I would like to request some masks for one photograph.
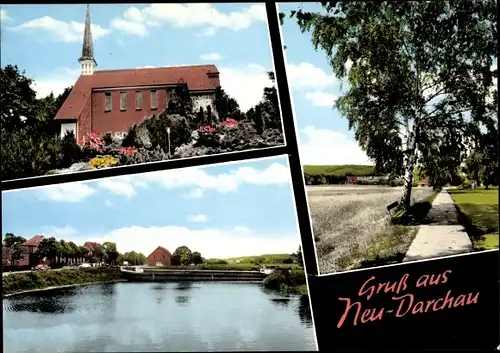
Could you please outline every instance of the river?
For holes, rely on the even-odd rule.
[[[32,293],[3,299],[4,352],[113,352],[223,351],[264,350],[317,350],[307,295],[286,297],[274,292],[265,291],[260,284],[238,283],[190,282],[165,283],[127,283],[94,285]]]

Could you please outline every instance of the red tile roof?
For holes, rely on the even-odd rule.
[[[155,254],[156,253],[160,251],[166,254],[167,256],[172,257],[172,255],[169,250],[164,247],[160,246],[158,246],[148,257],[148,258]]]
[[[186,83],[191,91],[200,90],[215,90],[217,87],[218,80],[211,80],[209,75],[214,74],[218,75],[219,73],[215,65],[198,65],[196,66],[188,66],[168,67],[112,70],[96,71],[91,75],[81,75],[77,80],[70,94],[56,115],[55,119],[77,119],[83,108],[93,89],[102,88],[134,87],[152,85],[175,84],[182,80]]]
[[[25,242],[24,241],[23,245],[28,246],[32,246],[37,247],[44,238],[45,237],[41,235],[37,235],[29,239]]]
[[[100,248],[100,244],[96,242],[85,242],[83,246],[88,249],[91,250],[96,250],[99,246]]]

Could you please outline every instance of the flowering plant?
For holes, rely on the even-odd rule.
[[[119,151],[119,154],[123,155],[130,156],[136,151],[136,148],[134,147],[121,147]]]
[[[229,117],[224,121],[222,121],[218,123],[219,126],[225,128],[229,128],[236,127],[239,125],[238,121],[235,120],[230,117]]]
[[[92,133],[84,135],[78,143],[83,150],[94,151],[102,153],[103,152],[104,140],[100,135],[94,132],[92,132]]]
[[[208,125],[207,126],[203,126],[199,127],[198,131],[203,134],[212,134],[217,130],[213,127]]]

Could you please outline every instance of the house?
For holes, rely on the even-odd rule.
[[[147,264],[150,266],[167,266],[171,265],[172,254],[171,254],[169,250],[161,246],[158,246],[147,258]]]
[[[87,261],[91,263],[97,263],[101,261],[101,246],[99,243],[95,242],[90,242],[88,241],[84,243],[83,247],[84,247],[89,250],[88,254],[86,257]]]
[[[20,267],[33,267],[38,264],[39,260],[36,254],[36,250],[41,242],[45,237],[41,235],[35,235],[35,236],[27,240],[22,244],[23,252],[23,258],[19,260],[15,260],[13,264],[10,263],[10,249],[6,247],[2,247],[2,255],[3,263],[8,265],[12,265]]]
[[[59,124],[59,130],[62,137],[68,131],[72,131],[78,141],[86,134],[93,132],[100,134],[110,132],[114,134],[123,136],[132,124],[139,123],[146,117],[162,111],[167,107],[172,90],[182,82],[186,84],[191,94],[194,111],[205,110],[210,110],[215,114],[215,90],[220,86],[219,73],[215,65],[205,65],[107,70],[96,71],[97,62],[94,57],[90,18],[89,6],[87,6],[82,52],[79,62],[81,67],[81,73],[74,85],[71,92],[55,116],[55,122]]]

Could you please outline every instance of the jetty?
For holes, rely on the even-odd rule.
[[[134,268],[126,267],[121,267],[120,269],[126,279],[130,281],[155,282],[176,281],[197,281],[250,282],[261,282],[268,275],[259,271],[246,271],[224,270],[184,270],[170,269],[139,267]]]

